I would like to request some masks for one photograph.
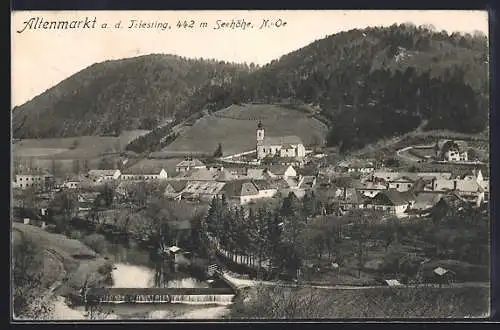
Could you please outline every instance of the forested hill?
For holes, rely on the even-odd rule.
[[[18,135],[37,132],[38,119],[48,121],[66,116],[59,122],[74,122],[71,133],[82,133],[92,120],[96,121],[95,127],[106,127],[106,122],[117,123],[150,114],[161,117],[174,113],[179,117],[206,109],[216,111],[235,103],[260,102],[271,103],[280,102],[305,103],[317,109],[317,117],[330,124],[331,131],[327,141],[332,145],[340,145],[343,150],[353,149],[378,139],[411,131],[425,122],[428,129],[440,128],[471,133],[483,131],[488,121],[488,41],[486,36],[478,34],[471,35],[451,34],[405,24],[382,28],[371,28],[343,32],[321,39],[253,71],[244,65],[241,69],[225,65],[226,78],[216,84],[202,82],[211,76],[200,68],[212,67],[203,62],[197,66],[191,61],[160,57],[148,65],[137,59],[108,63],[113,69],[103,70],[103,64],[94,66],[100,79],[78,79],[85,88],[64,88],[65,95],[55,92],[42,95],[44,102],[34,100],[23,107],[33,112],[45,110],[52,118],[29,116],[23,126],[23,116],[18,116]],[[44,130],[44,136],[54,135],[60,126],[52,125],[53,131]],[[182,72],[181,78],[169,79]],[[83,92],[87,97],[76,97]],[[184,79],[193,73],[196,77]],[[137,64],[125,65],[136,60]],[[203,73],[196,76],[197,69]],[[120,77],[127,77],[120,83]],[[176,102],[170,102],[177,95]],[[163,64],[173,62],[177,65]],[[82,124],[77,122],[83,117]]]
[[[193,60],[171,55],[148,55],[138,57],[111,61],[95,64],[75,74],[23,105],[13,109],[12,116],[14,138],[33,138],[64,137],[84,135],[115,135],[126,129],[152,129],[166,119],[173,119],[178,116],[183,118],[189,115],[192,109],[186,106],[187,101],[197,90],[205,85],[213,86],[231,83],[235,76],[248,73],[252,69],[246,65],[232,64],[211,60]]]
[[[426,129],[440,128],[471,133],[483,131],[488,120],[488,38],[478,33],[474,35],[449,34],[407,24],[381,28],[371,28],[344,32],[330,36],[280,58],[233,85],[231,90],[217,100],[209,99],[207,104],[256,101],[267,102],[285,101],[302,102],[317,106],[323,117],[329,119],[331,130],[329,144],[340,145],[344,150],[360,147],[366,143],[388,136],[395,135],[413,130],[423,122],[427,122]]]

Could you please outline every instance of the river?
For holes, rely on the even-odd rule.
[[[206,281],[197,279],[193,276],[177,271],[168,273],[168,280],[159,283],[157,267],[150,261],[149,252],[136,246],[126,246],[125,245],[107,242],[108,257],[113,261],[115,267],[112,273],[113,287],[120,288],[145,288],[162,286],[187,288],[202,287],[210,287]],[[203,305],[189,304],[126,304],[128,303],[103,305],[99,315],[99,319],[161,319],[165,320],[172,319],[216,319],[220,318],[229,312],[228,302],[218,304]],[[72,308],[67,305],[63,297],[57,297],[55,304],[55,318],[63,320],[81,320],[88,319],[83,306],[74,307]]]

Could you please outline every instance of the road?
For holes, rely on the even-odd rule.
[[[380,288],[393,288],[386,285],[363,286],[343,285],[319,285],[297,284],[290,284],[273,281],[262,281],[246,279],[239,279],[231,276],[227,273],[223,272],[223,276],[237,287],[241,289],[254,286],[258,284],[269,286],[279,286],[291,288],[307,288],[334,290],[360,290]],[[454,288],[459,288],[472,287],[476,288],[481,287],[490,287],[490,283],[484,282],[466,282],[462,283],[457,283],[439,286],[439,284],[415,285],[402,285],[397,287],[404,288]]]
[[[406,153],[407,151],[413,148],[413,146],[409,146],[398,150],[396,153],[397,156],[402,159],[411,162],[417,162],[421,161],[421,158],[416,157]]]

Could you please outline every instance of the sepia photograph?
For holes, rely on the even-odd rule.
[[[11,213],[10,322],[185,320],[209,321],[308,320],[377,320],[486,319],[491,314],[490,163],[490,54],[488,12],[464,10],[216,10],[204,11],[11,11]]]

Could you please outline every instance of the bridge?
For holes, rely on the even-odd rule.
[[[146,303],[155,304],[178,303],[203,304],[230,304],[236,293],[232,288],[89,288],[84,295],[85,303],[90,305],[94,304],[133,303]]]

